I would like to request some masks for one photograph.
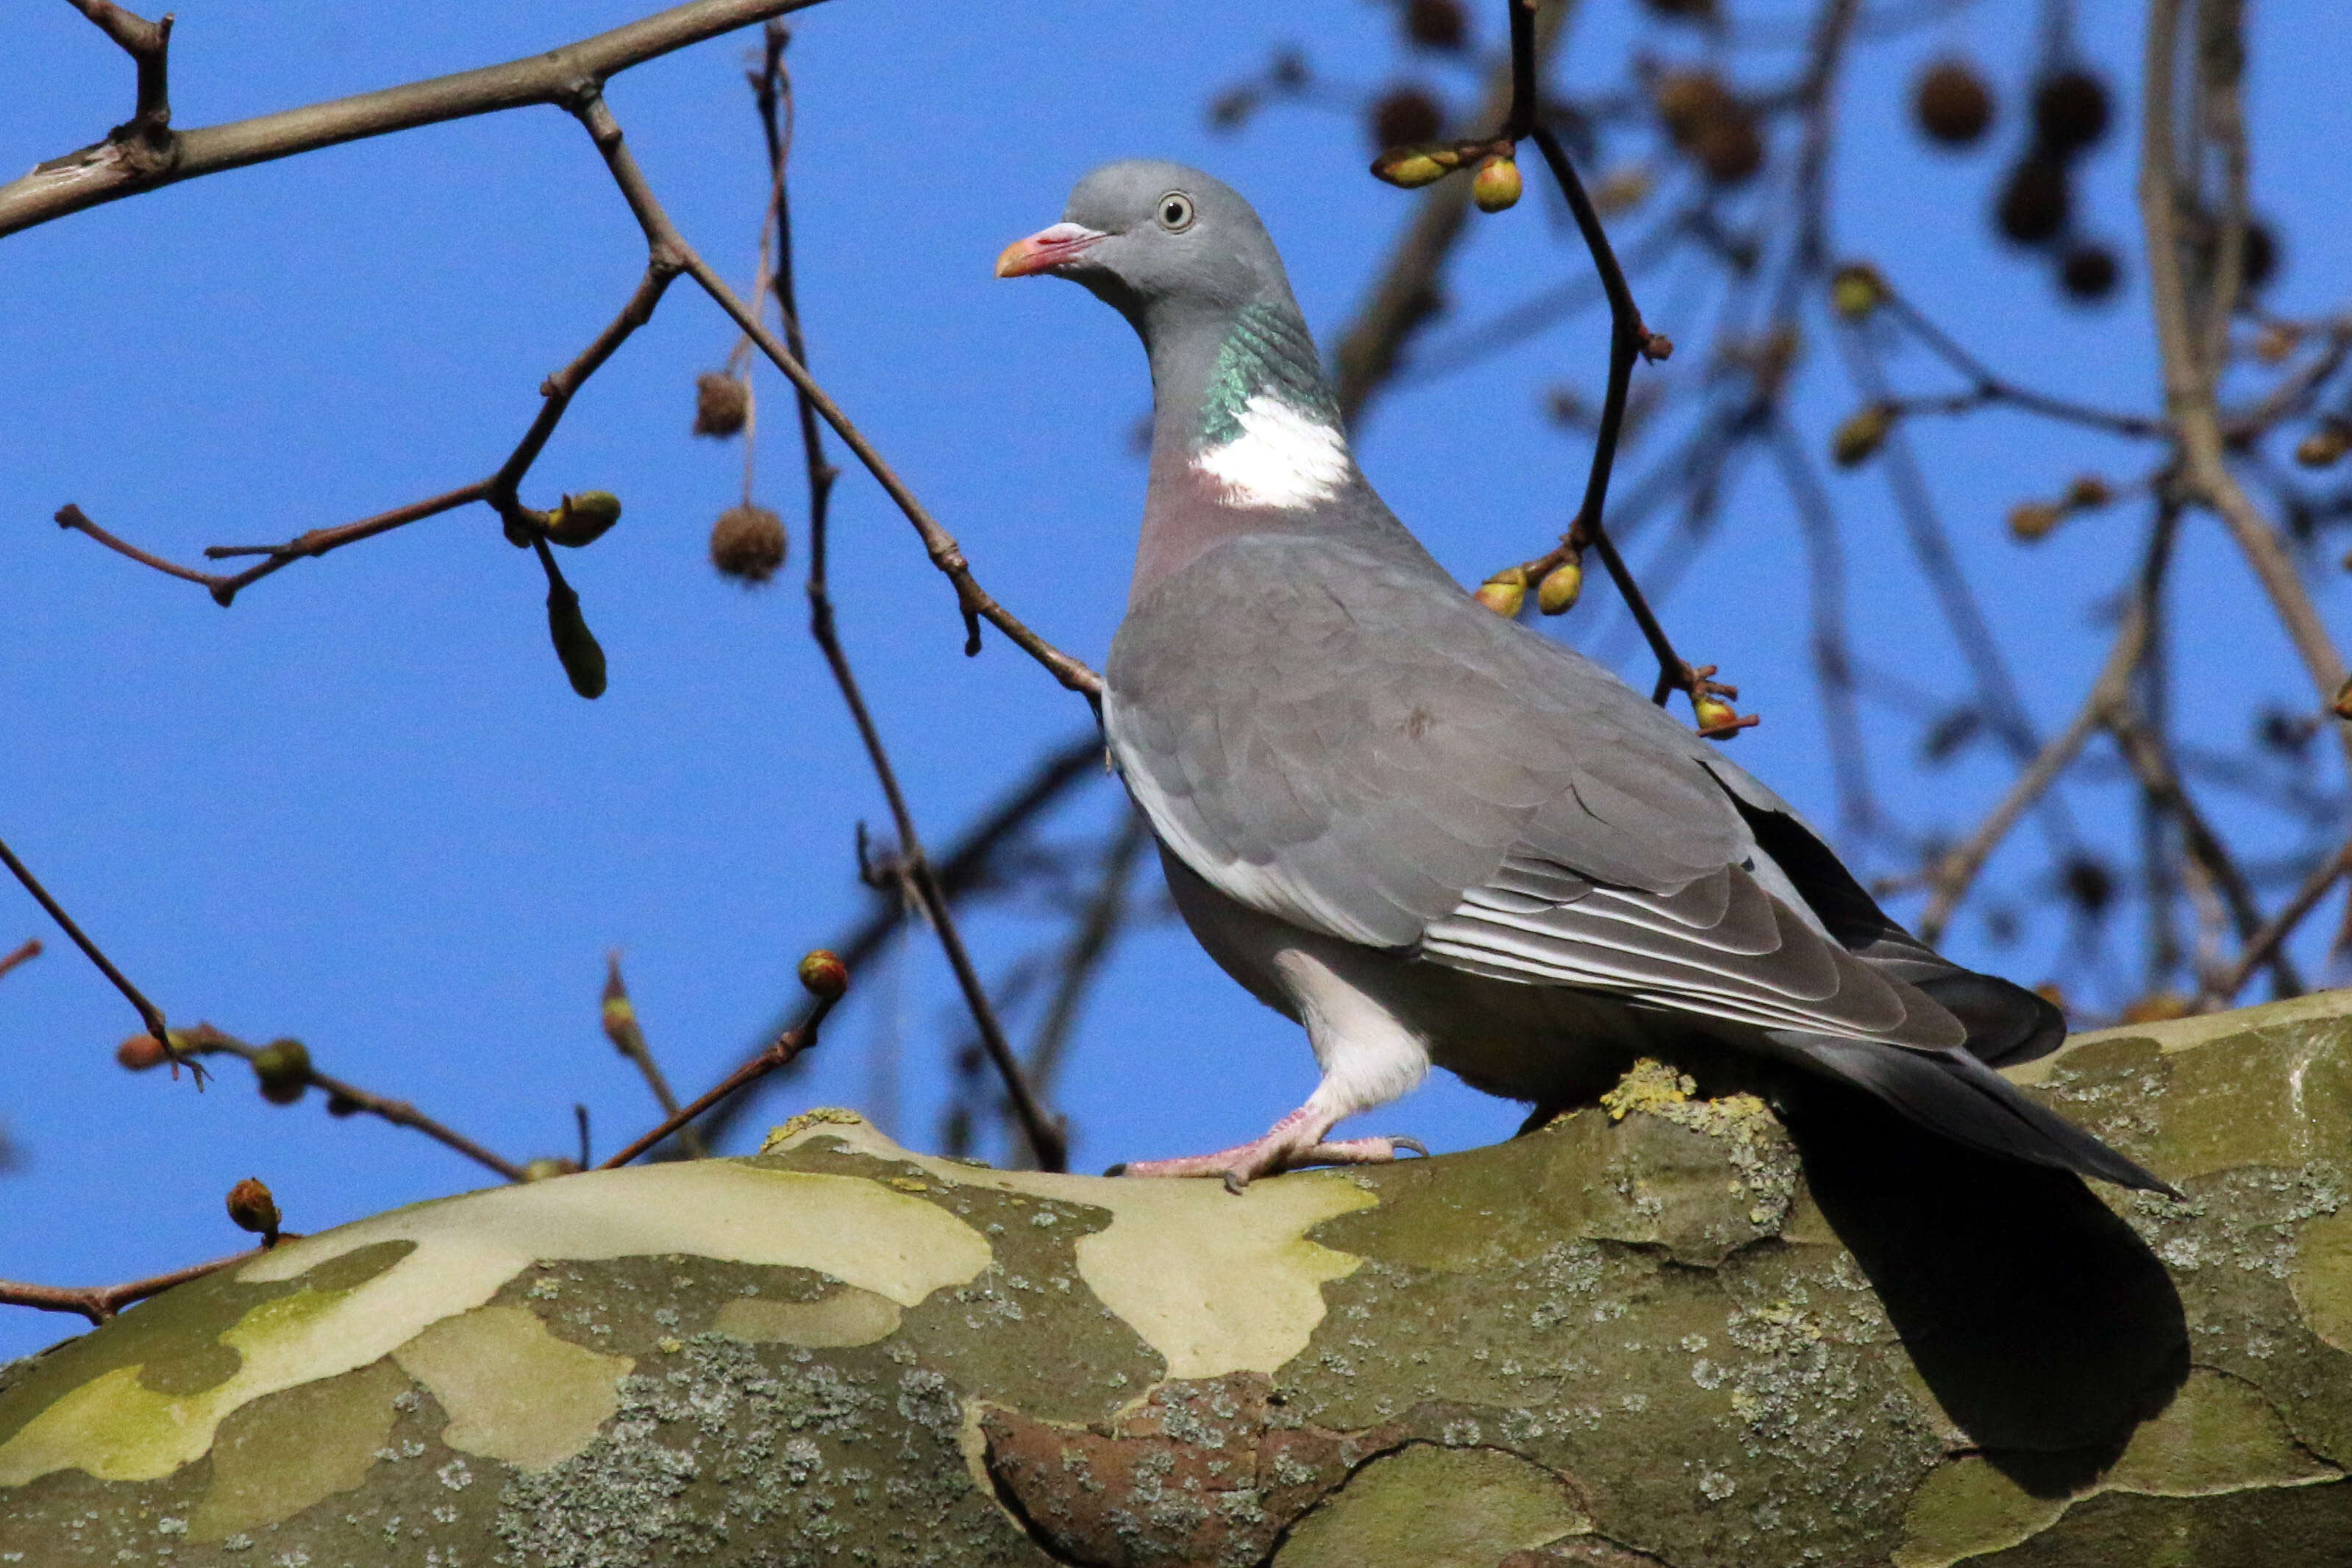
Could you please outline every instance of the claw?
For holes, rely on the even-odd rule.
[[[1418,1139],[1402,1136],[1392,1136],[1388,1141],[1394,1149],[1407,1149],[1423,1158],[1431,1158],[1429,1148]]]
[[[1237,1169],[1229,1168],[1223,1173],[1223,1184],[1229,1194],[1238,1196],[1243,1195],[1249,1179]]]

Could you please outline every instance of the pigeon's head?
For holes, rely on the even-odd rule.
[[[1073,190],[1061,221],[1005,248],[996,262],[996,276],[1006,278],[1049,274],[1076,280],[1119,310],[1140,329],[1163,313],[1228,315],[1273,294],[1287,301],[1288,289],[1280,260],[1259,218],[1245,200],[1221,181],[1191,167],[1156,160],[1129,160],[1106,165],[1086,175]]]

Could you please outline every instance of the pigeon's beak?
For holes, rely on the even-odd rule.
[[[1075,223],[1061,222],[1011,245],[998,258],[993,269],[997,278],[1015,278],[1055,271],[1070,263],[1107,236]]]

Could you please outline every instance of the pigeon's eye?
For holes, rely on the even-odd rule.
[[[1169,232],[1181,232],[1190,227],[1195,217],[1194,205],[1190,197],[1179,192],[1171,192],[1160,197],[1156,215],[1159,224]]]

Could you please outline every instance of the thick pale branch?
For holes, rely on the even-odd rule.
[[[447,121],[538,104],[572,106],[617,72],[756,22],[804,8],[817,0],[697,0],[568,46],[505,63],[243,121],[173,133],[170,158],[160,166],[145,166],[117,142],[103,142],[44,164],[0,188],[0,237],[150,189],[231,169]]]

